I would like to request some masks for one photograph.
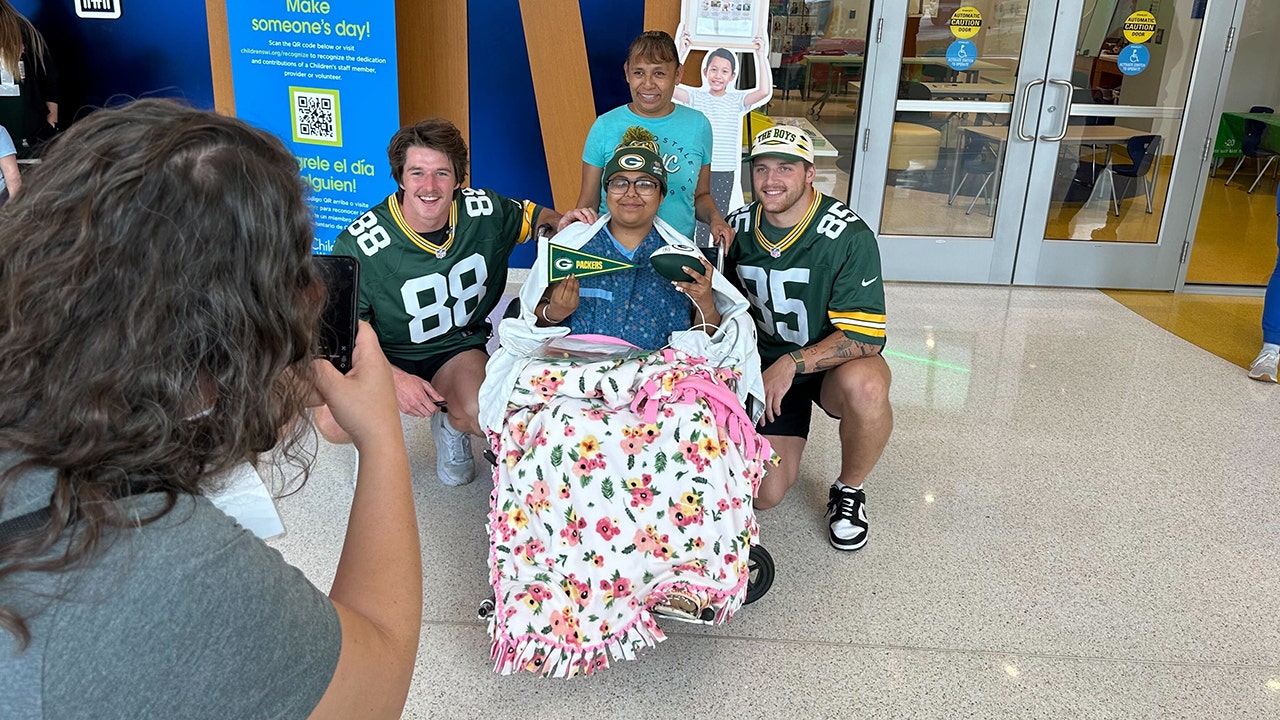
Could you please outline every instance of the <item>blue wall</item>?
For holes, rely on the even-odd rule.
[[[470,124],[471,181],[474,186],[489,188],[509,197],[532,199],[544,205],[551,204],[552,197],[520,8],[519,0],[468,0],[468,34],[470,86]],[[579,0],[597,115],[631,101],[622,68],[630,42],[643,30],[644,0]],[[532,246],[518,247],[511,261],[511,267],[530,267],[536,251]]]
[[[49,43],[60,71],[63,99],[60,109],[60,121],[65,125],[90,108],[101,107],[121,99],[158,96],[184,98],[196,107],[212,109],[214,105],[205,4],[196,0],[125,0],[121,18],[114,20],[77,18],[72,0],[11,0],[12,4],[35,24]]]
[[[526,44],[518,0],[468,0],[468,33],[470,89],[470,122],[471,186],[493,189],[504,196],[533,200],[543,205],[552,205],[552,196]],[[530,267],[537,251],[531,243],[517,248],[510,262],[511,267]]]

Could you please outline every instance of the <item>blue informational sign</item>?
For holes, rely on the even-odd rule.
[[[226,0],[236,114],[240,118],[281,137],[294,153],[302,178],[312,187],[311,203],[316,219],[316,252],[330,253],[335,237],[360,214],[386,197],[392,187],[386,153],[387,141],[399,129],[398,86],[394,0]]]
[[[946,58],[949,68],[958,71],[968,70],[978,58],[978,51],[975,43],[969,40],[961,39],[956,39],[947,47]]]
[[[1130,44],[1123,48],[1119,53],[1117,60],[1118,69],[1126,76],[1136,75],[1144,71],[1150,63],[1150,52],[1144,45],[1136,44]]]

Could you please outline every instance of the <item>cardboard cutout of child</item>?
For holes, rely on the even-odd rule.
[[[724,215],[743,205],[740,177],[743,117],[752,110],[768,102],[772,94],[772,79],[766,38],[758,36],[754,39],[754,55],[756,66],[756,86],[749,90],[737,90],[734,86],[738,71],[738,58],[734,51],[721,47],[706,53],[702,67],[703,86],[695,87],[679,84],[675,90],[673,99],[679,103],[700,111],[708,118],[712,129],[713,143],[711,170],[711,193],[718,210]],[[677,45],[682,65],[692,48],[691,37],[682,25]],[[699,227],[696,242],[704,246],[708,244],[705,227]]]

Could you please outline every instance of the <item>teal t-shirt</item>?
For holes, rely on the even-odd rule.
[[[628,128],[634,126],[644,127],[656,136],[668,175],[666,195],[657,215],[687,237],[692,237],[696,228],[694,194],[702,167],[711,165],[713,146],[712,128],[705,115],[689,107],[676,104],[671,114],[658,118],[641,117],[624,105],[599,116],[587,136],[582,159],[585,163],[603,169]],[[602,186],[598,211],[603,214],[607,213]]]

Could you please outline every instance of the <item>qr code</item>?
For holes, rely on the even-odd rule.
[[[290,87],[292,107],[293,127],[293,134],[295,142],[328,145],[341,145],[341,119],[339,107],[339,93],[335,90],[321,90]]]

